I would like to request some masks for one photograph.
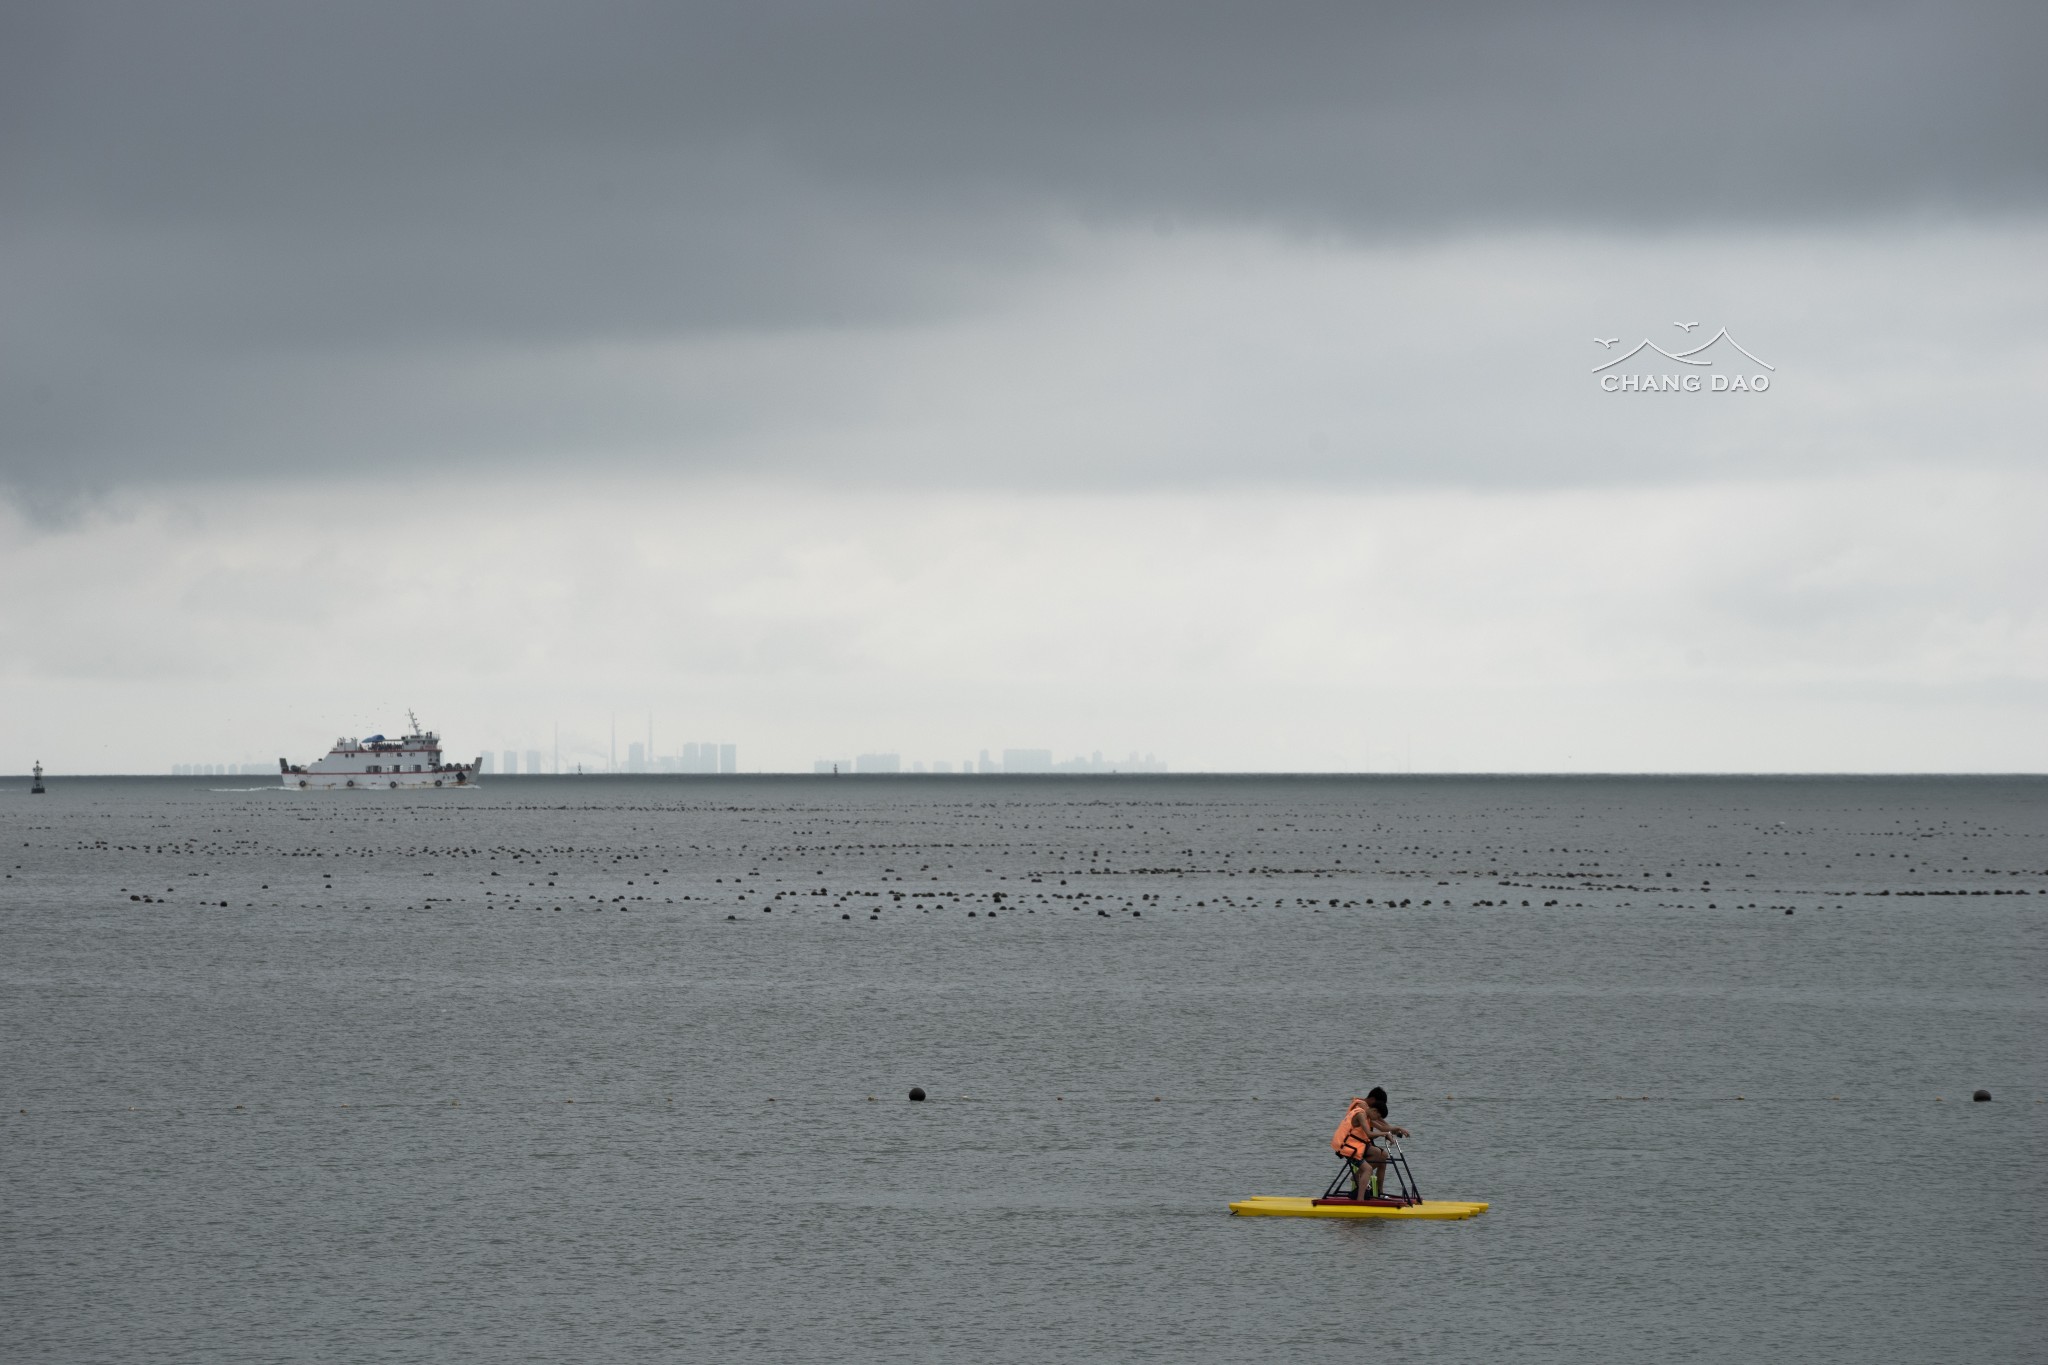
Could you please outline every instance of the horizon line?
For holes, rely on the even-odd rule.
[[[570,779],[626,778],[670,781],[745,778],[776,778],[884,780],[1011,778],[1029,780],[1077,780],[1132,779],[1155,781],[1183,778],[1613,778],[1918,777],[2048,777],[2048,770],[1925,769],[1919,770],[1767,769],[1645,769],[1461,770],[1427,770],[1195,769],[1173,772],[971,772],[819,773],[794,769],[728,773],[680,773],[611,771],[483,774],[473,786],[481,787],[488,781],[559,778]],[[275,777],[275,774],[172,774],[152,772],[59,772],[45,767],[42,779],[205,781]],[[30,770],[0,774],[0,780],[32,779]],[[259,787],[284,784],[261,781]]]

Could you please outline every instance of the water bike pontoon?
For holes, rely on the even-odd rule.
[[[1425,1200],[1396,1137],[1388,1133],[1381,1137],[1391,1147],[1384,1170],[1393,1175],[1400,1192],[1390,1193],[1383,1189],[1367,1194],[1361,1182],[1367,1178],[1367,1163],[1344,1160],[1321,1197],[1254,1196],[1230,1203],[1230,1211],[1235,1215],[1325,1218],[1450,1220],[1472,1218],[1490,1208],[1487,1202]]]

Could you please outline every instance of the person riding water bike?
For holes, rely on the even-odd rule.
[[[1351,1097],[1344,1118],[1332,1138],[1332,1149],[1351,1165],[1354,1182],[1353,1198],[1363,1199],[1377,1195],[1381,1187],[1388,1156],[1373,1140],[1382,1132],[1406,1138],[1408,1130],[1387,1123],[1387,1096],[1383,1088],[1375,1086],[1366,1097]]]

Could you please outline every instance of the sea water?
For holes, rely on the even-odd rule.
[[[1327,1360],[1352,1349],[1445,1361],[1998,1361],[2040,1358],[2048,1207],[2048,781],[2022,778],[718,778],[490,778],[476,791],[298,793],[222,779],[62,780],[0,794],[0,1286],[0,1353],[17,1360]],[[1425,1194],[1492,1202],[1476,1221],[1375,1224],[1230,1217],[1231,1198],[1321,1191],[1344,1098],[1384,1084]]]

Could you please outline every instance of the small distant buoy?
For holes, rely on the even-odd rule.
[[[730,914],[725,917],[727,921],[736,921],[736,916]]]
[[[923,1102],[926,1098],[926,1093],[923,1088],[914,1086],[908,1091],[908,1099],[912,1102]]]
[[[1794,910],[1789,907],[1785,909],[1784,914],[1788,916],[1793,914]]]
[[[872,1095],[867,1097],[867,1102],[874,1102],[876,1097]]]
[[[1153,1098],[1153,1102],[1161,1102],[1161,1097],[1156,1095]]]
[[[1992,1096],[1988,1089],[1980,1089],[1975,1090],[1972,1096],[1973,1102],[1988,1102],[1992,1100]]]

